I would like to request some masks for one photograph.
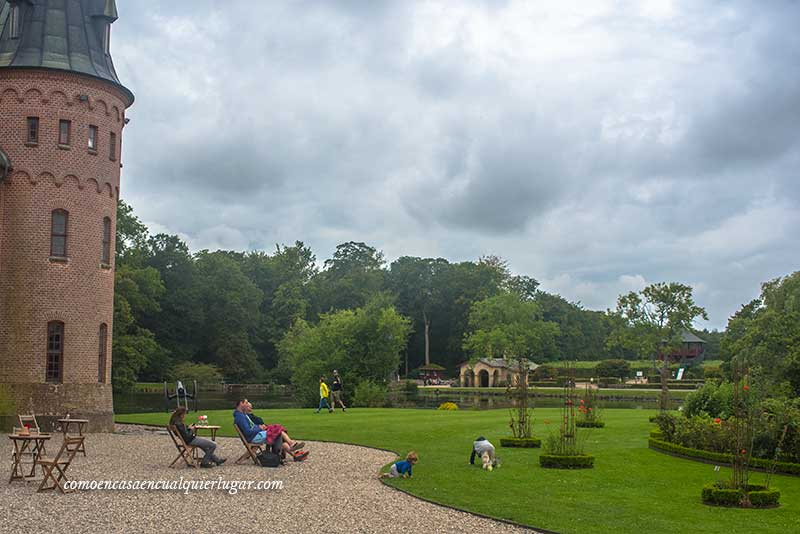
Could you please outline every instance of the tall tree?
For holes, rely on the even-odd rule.
[[[616,328],[611,342],[624,346],[641,354],[662,358],[661,374],[662,392],[659,406],[663,410],[668,409],[669,399],[667,385],[669,374],[669,355],[680,351],[683,344],[682,334],[686,331],[692,329],[694,321],[699,318],[708,319],[705,309],[695,304],[691,286],[678,283],[657,283],[648,286],[639,292],[632,292],[622,295],[618,298],[616,310],[611,314],[614,316]]]
[[[324,270],[314,278],[317,301],[317,311],[321,313],[333,310],[352,309],[364,306],[372,297],[383,290],[385,282],[384,256],[380,251],[362,242],[351,242],[338,245],[332,258],[325,261]]]

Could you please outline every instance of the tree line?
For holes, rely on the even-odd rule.
[[[513,274],[502,259],[491,255],[474,261],[453,262],[440,258],[401,257],[388,264],[380,250],[361,242],[342,243],[320,267],[311,248],[299,241],[291,245],[277,245],[273,252],[192,251],[177,235],[151,234],[129,205],[120,201],[117,216],[113,376],[115,387],[125,389],[137,381],[162,381],[195,363],[215,366],[221,378],[231,382],[291,382],[295,373],[312,376],[329,359],[362,367],[359,377],[378,380],[387,367],[406,374],[426,363],[437,363],[452,371],[490,339],[478,340],[474,334],[482,317],[532,313],[545,327],[547,343],[537,345],[536,361],[626,359],[649,357],[630,343],[620,342],[638,326],[621,321],[618,314],[589,310],[558,295],[542,291],[534,277]],[[706,332],[709,359],[718,356],[720,333]],[[509,295],[536,310],[529,313],[508,300]],[[344,336],[345,342],[331,344],[332,335]],[[475,307],[490,298],[493,303]]]

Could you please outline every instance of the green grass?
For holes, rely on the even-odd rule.
[[[412,479],[390,482],[418,496],[455,507],[562,533],[653,533],[696,532],[730,534],[738,532],[781,533],[796,531],[800,520],[800,477],[775,476],[771,485],[782,490],[781,508],[764,510],[746,510],[708,507],[699,502],[702,486],[715,480],[713,466],[662,454],[646,448],[652,410],[605,410],[606,428],[590,430],[586,450],[596,456],[595,469],[572,471],[542,469],[538,464],[539,449],[497,449],[504,465],[490,474],[467,464],[472,440],[481,433],[497,444],[507,433],[507,410],[453,412],[397,409],[351,409],[345,414],[314,414],[312,409],[258,411],[272,421],[282,423],[293,437],[309,440],[324,440],[354,443],[394,450],[404,454],[413,448],[421,455]],[[542,438],[557,425],[559,409],[536,409],[535,435]],[[119,422],[166,424],[167,414],[117,415]],[[210,421],[223,425],[222,434],[232,436],[231,411],[208,412]],[[752,474],[753,483],[763,482],[764,474]],[[730,475],[725,467],[719,475],[726,478]],[[340,481],[347,483],[346,473]]]

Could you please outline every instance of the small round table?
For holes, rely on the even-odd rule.
[[[8,435],[9,439],[13,441],[14,449],[12,456],[13,464],[9,482],[30,480],[36,476],[36,466],[45,442],[52,438],[51,434],[37,433],[26,434],[28,435],[12,434]],[[33,461],[30,474],[25,475],[21,465],[21,461],[24,454],[30,454]]]
[[[70,428],[73,424],[77,426],[77,431],[79,436],[83,436],[84,427],[90,422],[86,419],[63,418],[56,421],[61,425],[61,428],[65,438],[68,435]],[[86,458],[85,443],[85,439],[84,441],[75,452],[81,452]]]
[[[212,441],[215,441],[216,436],[217,432],[221,427],[216,425],[192,425],[196,432],[202,429],[210,430]]]

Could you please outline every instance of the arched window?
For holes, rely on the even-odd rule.
[[[107,354],[108,332],[107,325],[104,323],[100,325],[99,334],[99,349],[98,372],[98,383],[106,383],[107,363]]]
[[[51,238],[50,255],[53,257],[67,257],[67,248],[68,212],[61,209],[57,209],[52,212],[51,227]]]
[[[111,245],[111,220],[108,216],[103,219],[103,236],[101,262],[105,265],[110,265]]]
[[[59,383],[63,381],[63,359],[64,337],[64,323],[59,321],[53,321],[48,323],[47,328],[47,343],[46,366],[46,381]]]

